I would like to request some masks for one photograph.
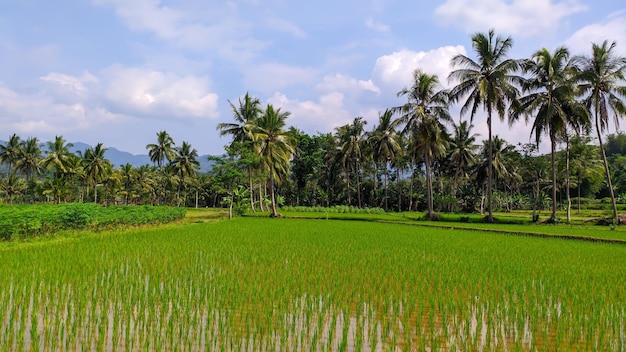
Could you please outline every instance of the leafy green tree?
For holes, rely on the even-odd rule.
[[[4,163],[8,165],[9,171],[9,175],[15,174],[16,169],[16,165],[19,161],[21,152],[22,143],[20,138],[17,134],[13,134],[9,139],[4,145],[0,145],[0,162]]]
[[[426,177],[428,217],[433,217],[432,167],[434,161],[438,158],[443,157],[448,146],[445,129],[442,123],[452,121],[448,109],[449,104],[448,93],[440,84],[438,76],[425,73],[417,68],[413,73],[412,86],[403,88],[397,95],[406,97],[408,103],[393,109],[401,114],[397,122],[405,126],[401,133],[408,136],[410,153],[421,155],[426,165]]]
[[[588,124],[588,115],[583,105],[575,99],[576,89],[575,82],[577,71],[570,58],[569,51],[564,47],[559,47],[552,54],[545,48],[535,52],[530,60],[526,60],[523,64],[523,71],[530,76],[523,83],[523,88],[528,94],[520,98],[520,103],[513,115],[525,114],[527,120],[534,115],[531,133],[535,133],[535,141],[538,146],[544,133],[549,136],[551,149],[550,149],[552,172],[552,207],[551,222],[557,222],[557,181],[556,150],[557,142],[560,136],[566,136],[568,125],[575,123]]]
[[[450,102],[456,102],[467,96],[461,108],[461,115],[470,112],[470,122],[480,107],[487,112],[488,138],[488,143],[492,144],[492,116],[496,112],[502,121],[505,117],[508,103],[515,102],[520,93],[514,84],[519,83],[520,78],[514,74],[520,67],[518,60],[506,59],[513,44],[512,37],[503,38],[495,35],[494,31],[490,30],[487,34],[477,33],[472,36],[472,46],[477,56],[477,62],[462,54],[453,57],[450,64],[457,69],[451,72],[447,79],[460,82],[450,91]],[[489,164],[487,182],[488,208],[488,221],[493,223],[492,198],[492,165]],[[490,164],[493,159],[490,155],[487,160]],[[492,148],[488,148],[490,153]]]
[[[379,116],[378,124],[369,135],[367,140],[370,146],[376,163],[383,164],[385,169],[385,195],[384,200],[385,206],[385,210],[389,210],[388,203],[388,176],[389,164],[397,158],[402,152],[396,127],[400,120],[393,120],[392,118],[394,113],[393,110],[388,109]]]
[[[163,130],[156,134],[157,136],[157,143],[145,145],[151,161],[156,164],[161,171],[166,160],[169,161],[173,160],[175,153],[175,144],[172,137],[165,131]]]
[[[217,125],[217,130],[220,131],[220,136],[231,135],[232,139],[231,146],[235,143],[240,143],[235,149],[241,153],[240,157],[242,157],[247,160],[252,161],[251,157],[253,149],[253,132],[260,116],[263,112],[259,98],[250,96],[247,91],[244,97],[239,99],[238,106],[229,101],[235,123],[221,123]],[[249,188],[250,192],[250,207],[255,212],[253,188],[253,171],[255,163],[250,162],[247,167]],[[260,205],[262,206],[262,195],[259,194]]]
[[[455,194],[460,180],[463,183],[469,180],[472,167],[476,162],[476,152],[478,148],[476,141],[477,134],[472,134],[471,131],[473,125],[467,121],[461,121],[458,125],[454,123],[454,133],[450,141],[449,155],[450,163],[454,170],[454,187],[453,187]]]
[[[339,156],[345,171],[347,186],[347,191],[348,205],[352,205],[351,196],[350,175],[353,170],[356,177],[357,200],[359,208],[362,206],[360,177],[360,163],[363,157],[363,148],[366,141],[364,131],[365,125],[368,123],[361,117],[356,117],[351,124],[344,125],[336,129],[336,134],[338,138],[341,152]]]
[[[54,169],[55,174],[55,178],[60,178],[62,174],[68,172],[68,164],[71,158],[72,153],[68,150],[74,145],[70,143],[67,143],[62,136],[55,136],[54,141],[48,141],[46,155],[42,162],[42,167],[47,170]]]
[[[109,148],[104,148],[102,143],[98,143],[95,147],[88,147],[85,151],[82,158],[81,164],[85,173],[87,184],[91,184],[93,186],[94,196],[94,203],[97,203],[97,186],[107,174],[108,168],[112,166],[110,162],[104,155]]]
[[[9,204],[13,204],[13,200],[15,196],[20,196],[27,187],[26,182],[13,173],[11,173],[5,178],[0,178],[0,192],[5,195],[8,200]]]
[[[274,217],[278,217],[275,191],[276,183],[279,183],[287,178],[289,173],[290,160],[294,152],[295,140],[291,135],[284,130],[286,119],[290,116],[290,112],[283,112],[280,108],[276,109],[269,103],[264,112],[259,119],[253,131],[255,146],[261,158],[261,164],[268,173],[270,184],[272,215]]]
[[[602,140],[602,134],[608,127],[609,117],[612,115],[616,128],[619,124],[619,117],[626,115],[626,105],[623,100],[626,96],[626,87],[623,83],[626,78],[626,58],[618,55],[615,51],[616,43],[605,41],[601,44],[593,43],[591,56],[577,58],[582,70],[582,82],[580,86],[586,95],[584,103],[594,117],[597,136],[612,203],[613,217],[614,222],[618,222],[617,206],[608,163]]]
[[[177,194],[178,203],[180,206],[180,194],[181,186],[185,185],[185,180],[195,176],[196,170],[200,168],[199,160],[197,160],[198,154],[197,150],[191,146],[188,142],[183,141],[182,146],[175,148],[175,153],[173,159],[171,160],[171,164],[180,178]]]

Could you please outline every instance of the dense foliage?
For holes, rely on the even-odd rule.
[[[330,207],[339,205],[361,208],[381,208],[387,211],[427,211],[429,218],[436,212],[485,212],[491,222],[493,211],[521,209],[551,209],[550,221],[558,222],[557,211],[565,208],[568,223],[578,204],[571,201],[575,198],[610,199],[613,221],[617,220],[618,203],[626,201],[626,162],[623,134],[604,136],[611,119],[616,123],[626,114],[626,59],[615,52],[615,43],[592,44],[589,56],[572,57],[565,46],[552,52],[543,48],[524,60],[508,57],[514,42],[491,31],[472,35],[473,56],[458,55],[451,60],[452,72],[447,79],[457,83],[448,91],[439,82],[447,80],[415,68],[411,84],[397,92],[407,103],[383,109],[373,126],[361,115],[331,131],[310,135],[288,125],[290,113],[270,104],[263,108],[260,100],[246,93],[236,104],[229,101],[234,121],[217,125],[220,135],[230,138],[223,155],[212,157],[213,169],[207,174],[198,174],[197,151],[184,141],[179,147],[166,131],[157,132],[155,142],[145,146],[154,165],[113,167],[106,159],[106,149],[100,143],[78,154],[68,153],[68,143],[60,136],[42,146],[36,138],[22,139],[14,133],[0,148],[0,196],[5,203],[52,202],[92,202],[101,204],[172,205],[203,207],[228,207],[231,214],[271,210],[272,216],[279,216],[277,209],[280,205]],[[497,117],[512,124],[523,119],[532,126],[533,143],[512,145],[502,136],[492,135],[491,120]],[[473,119],[481,113],[487,117],[488,137],[473,134]],[[543,141],[549,141],[550,153],[541,156],[536,147]],[[461,114],[459,119],[450,115],[451,107],[459,105]]]
[[[26,239],[41,236],[55,234],[61,231],[71,229],[100,230],[120,226],[132,226],[150,224],[165,223],[181,219],[185,216],[185,209],[173,207],[129,206],[116,206],[104,207],[92,204],[70,204],[48,205],[24,205],[0,206],[0,239],[6,240],[17,239]]]

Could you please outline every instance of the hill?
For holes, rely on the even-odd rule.
[[[146,154],[134,154],[124,151],[122,151],[114,147],[105,146],[107,150],[104,155],[116,168],[128,163],[135,167],[138,167],[147,164],[152,164],[148,155]],[[200,172],[208,172],[211,168],[212,163],[208,159],[208,155],[201,155],[197,158],[200,163]],[[83,152],[91,145],[81,142],[74,142],[70,150],[72,153]],[[41,147],[44,155],[45,153],[46,145],[42,143]],[[4,166],[0,164],[0,171],[3,171]],[[0,141],[0,144],[4,145],[6,141]]]

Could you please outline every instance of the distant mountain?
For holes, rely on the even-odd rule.
[[[141,154],[137,155],[117,149],[117,148],[105,146],[107,150],[104,155],[116,168],[125,164],[128,163],[135,167],[138,167],[147,164],[152,165],[149,156],[146,154]],[[212,163],[208,159],[208,155],[202,155],[197,158],[200,163],[200,172],[207,172],[211,169]],[[73,142],[73,147],[69,150],[73,153],[79,152],[83,153],[90,145],[80,142]],[[0,140],[0,144],[4,145],[6,142]],[[45,150],[45,145],[42,144],[42,150]],[[0,166],[1,169],[4,166]]]
[[[147,154],[138,154],[138,155],[123,151],[118,150],[117,148],[105,146],[107,150],[104,155],[115,167],[119,167],[128,163],[136,167],[147,164],[152,165],[152,162]],[[197,160],[200,162],[200,172],[207,172],[211,169],[212,163],[208,159],[208,155],[200,155]],[[76,151],[84,152],[86,148],[90,147],[90,145],[80,142],[75,142],[70,150],[75,153]]]

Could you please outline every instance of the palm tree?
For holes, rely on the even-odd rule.
[[[264,112],[259,119],[252,133],[256,148],[261,159],[261,164],[269,175],[272,212],[273,217],[279,217],[276,206],[275,184],[282,181],[288,176],[289,166],[289,162],[295,150],[295,139],[288,133],[284,130],[285,126],[285,120],[290,116],[290,112],[283,112],[280,108],[276,109],[269,103]]]
[[[385,167],[385,210],[388,210],[388,169],[389,163],[397,157],[402,152],[399,141],[399,136],[396,130],[397,125],[399,120],[392,120],[394,112],[388,108],[384,113],[379,114],[379,123],[369,135],[367,140],[371,148],[375,163],[384,163]]]
[[[104,148],[102,143],[98,143],[95,147],[88,147],[85,151],[81,163],[86,177],[87,185],[92,184],[94,193],[94,203],[97,203],[97,188],[98,184],[106,174],[107,169],[111,166],[110,161],[103,156],[108,149],[109,148]]]
[[[180,177],[180,180],[177,193],[178,205],[180,205],[180,191],[181,185],[184,185],[185,179],[195,177],[195,171],[200,168],[200,164],[197,159],[198,153],[196,149],[191,147],[189,143],[184,141],[181,146],[175,149],[175,155],[171,163],[175,170]]]
[[[14,174],[10,174],[4,179],[0,177],[0,194],[5,194],[9,201],[9,204],[13,204],[13,197],[21,194],[23,190],[27,189],[27,186],[23,179],[20,178]]]
[[[397,123],[406,125],[401,133],[409,137],[409,148],[423,157],[426,167],[428,217],[433,218],[433,210],[431,170],[432,164],[436,159],[444,155],[448,145],[445,139],[445,128],[442,123],[452,121],[448,109],[448,93],[440,84],[438,76],[425,73],[417,68],[413,73],[413,82],[411,87],[406,87],[397,93],[398,96],[407,96],[407,103],[393,109],[401,114]]]
[[[467,180],[472,166],[473,166],[476,161],[476,151],[478,148],[476,141],[477,134],[471,134],[471,130],[474,126],[467,121],[462,121],[459,125],[454,124],[454,134],[450,142],[450,149],[449,147],[451,165],[454,167],[454,192],[456,192],[459,179]]]
[[[216,126],[220,132],[220,136],[231,135],[233,139],[233,143],[238,143],[247,144],[249,152],[252,148],[252,133],[259,118],[263,112],[261,107],[261,103],[259,99],[255,97],[251,97],[247,91],[244,97],[239,99],[239,106],[237,107],[229,100],[230,105],[235,123],[221,123]],[[252,210],[255,211],[252,179],[254,163],[250,163],[247,167],[248,171],[248,176],[250,195],[250,205]],[[261,193],[258,198],[262,198]],[[262,204],[262,199],[259,200]]]
[[[354,165],[354,172],[356,177],[357,189],[358,206],[362,207],[360,179],[359,177],[360,171],[360,162],[363,156],[362,148],[365,142],[364,135],[364,128],[367,123],[362,117],[356,117],[351,124],[345,125],[337,128],[337,134],[339,141],[341,152],[339,156],[346,172],[347,188],[348,205],[351,205],[350,172],[352,169],[352,165]]]
[[[20,138],[17,134],[13,134],[9,139],[4,145],[0,145],[0,162],[7,164],[9,169],[9,175],[12,175],[16,171],[15,168],[16,163],[19,161],[20,152],[22,144]]]
[[[426,114],[419,124],[414,125],[410,133],[413,140],[413,146],[423,157],[426,169],[425,171],[426,175],[427,215],[428,220],[434,217],[432,177],[432,166],[437,159],[446,155],[448,144],[445,128],[435,116]]]
[[[470,121],[472,121],[478,109],[482,107],[487,113],[488,137],[488,143],[492,144],[492,115],[496,112],[502,121],[505,116],[507,103],[514,102],[518,95],[518,89],[513,85],[521,79],[511,73],[519,70],[519,62],[515,60],[506,58],[508,53],[512,46],[513,42],[511,37],[504,38],[496,36],[492,28],[487,34],[477,33],[472,36],[472,46],[478,58],[477,62],[466,56],[459,54],[452,58],[451,65],[457,69],[451,72],[448,78],[449,81],[460,81],[450,92],[450,101],[455,103],[467,95],[467,99],[460,110],[462,115],[470,111]],[[493,223],[492,198],[492,167],[490,163],[488,170],[487,192],[488,196],[488,221]],[[493,157],[489,156],[487,161],[491,163]],[[493,148],[488,148],[490,153]]]
[[[493,174],[495,181],[504,181],[515,177],[511,157],[515,150],[515,146],[509,143],[505,140],[496,135],[491,142],[487,141],[483,141],[482,154],[482,163],[478,168],[478,179],[480,184],[484,185],[485,174],[489,175],[489,169],[492,169]],[[498,188],[495,185],[498,182],[494,182],[494,190]]]
[[[613,221],[618,222],[617,207],[608,163],[602,140],[602,134],[608,127],[609,116],[612,114],[616,128],[619,124],[619,117],[626,115],[626,105],[622,99],[626,97],[626,86],[621,85],[626,77],[626,58],[618,55],[614,50],[616,46],[616,41],[609,44],[606,40],[601,44],[592,43],[592,57],[579,57],[575,59],[581,66],[582,72],[581,76],[582,80],[581,89],[587,94],[584,103],[588,110],[593,113],[598,140],[605,170],[606,178],[612,202],[613,214]]]
[[[72,143],[66,143],[65,139],[61,136],[55,136],[54,141],[47,141],[47,153],[41,165],[44,169],[48,170],[52,168],[55,170],[55,178],[60,178],[60,176],[68,171],[68,162],[69,164],[71,154],[69,150],[73,145]]]
[[[15,165],[16,169],[26,176],[28,182],[33,175],[38,175],[41,170],[40,164],[41,154],[41,149],[37,138],[27,138],[22,144],[22,149],[21,147],[18,159]]]
[[[524,113],[527,121],[534,114],[534,118],[531,133],[535,133],[535,141],[538,146],[544,133],[549,136],[551,149],[552,183],[552,207],[551,222],[556,222],[557,200],[556,146],[559,136],[566,136],[567,128],[571,121],[583,121],[587,115],[583,105],[575,100],[575,89],[574,80],[576,72],[576,68],[570,59],[569,52],[566,47],[559,47],[552,53],[544,48],[534,53],[531,59],[524,61],[522,66],[525,73],[529,74],[529,78],[524,80],[523,86],[524,92],[530,92],[525,96],[520,98],[517,110],[512,112],[513,116]]]
[[[162,130],[156,134],[157,136],[157,144],[150,144],[146,145],[146,149],[148,150],[149,154],[150,160],[158,165],[159,170],[162,170],[165,160],[171,161],[174,157],[174,146],[175,144],[172,138],[166,131]]]

